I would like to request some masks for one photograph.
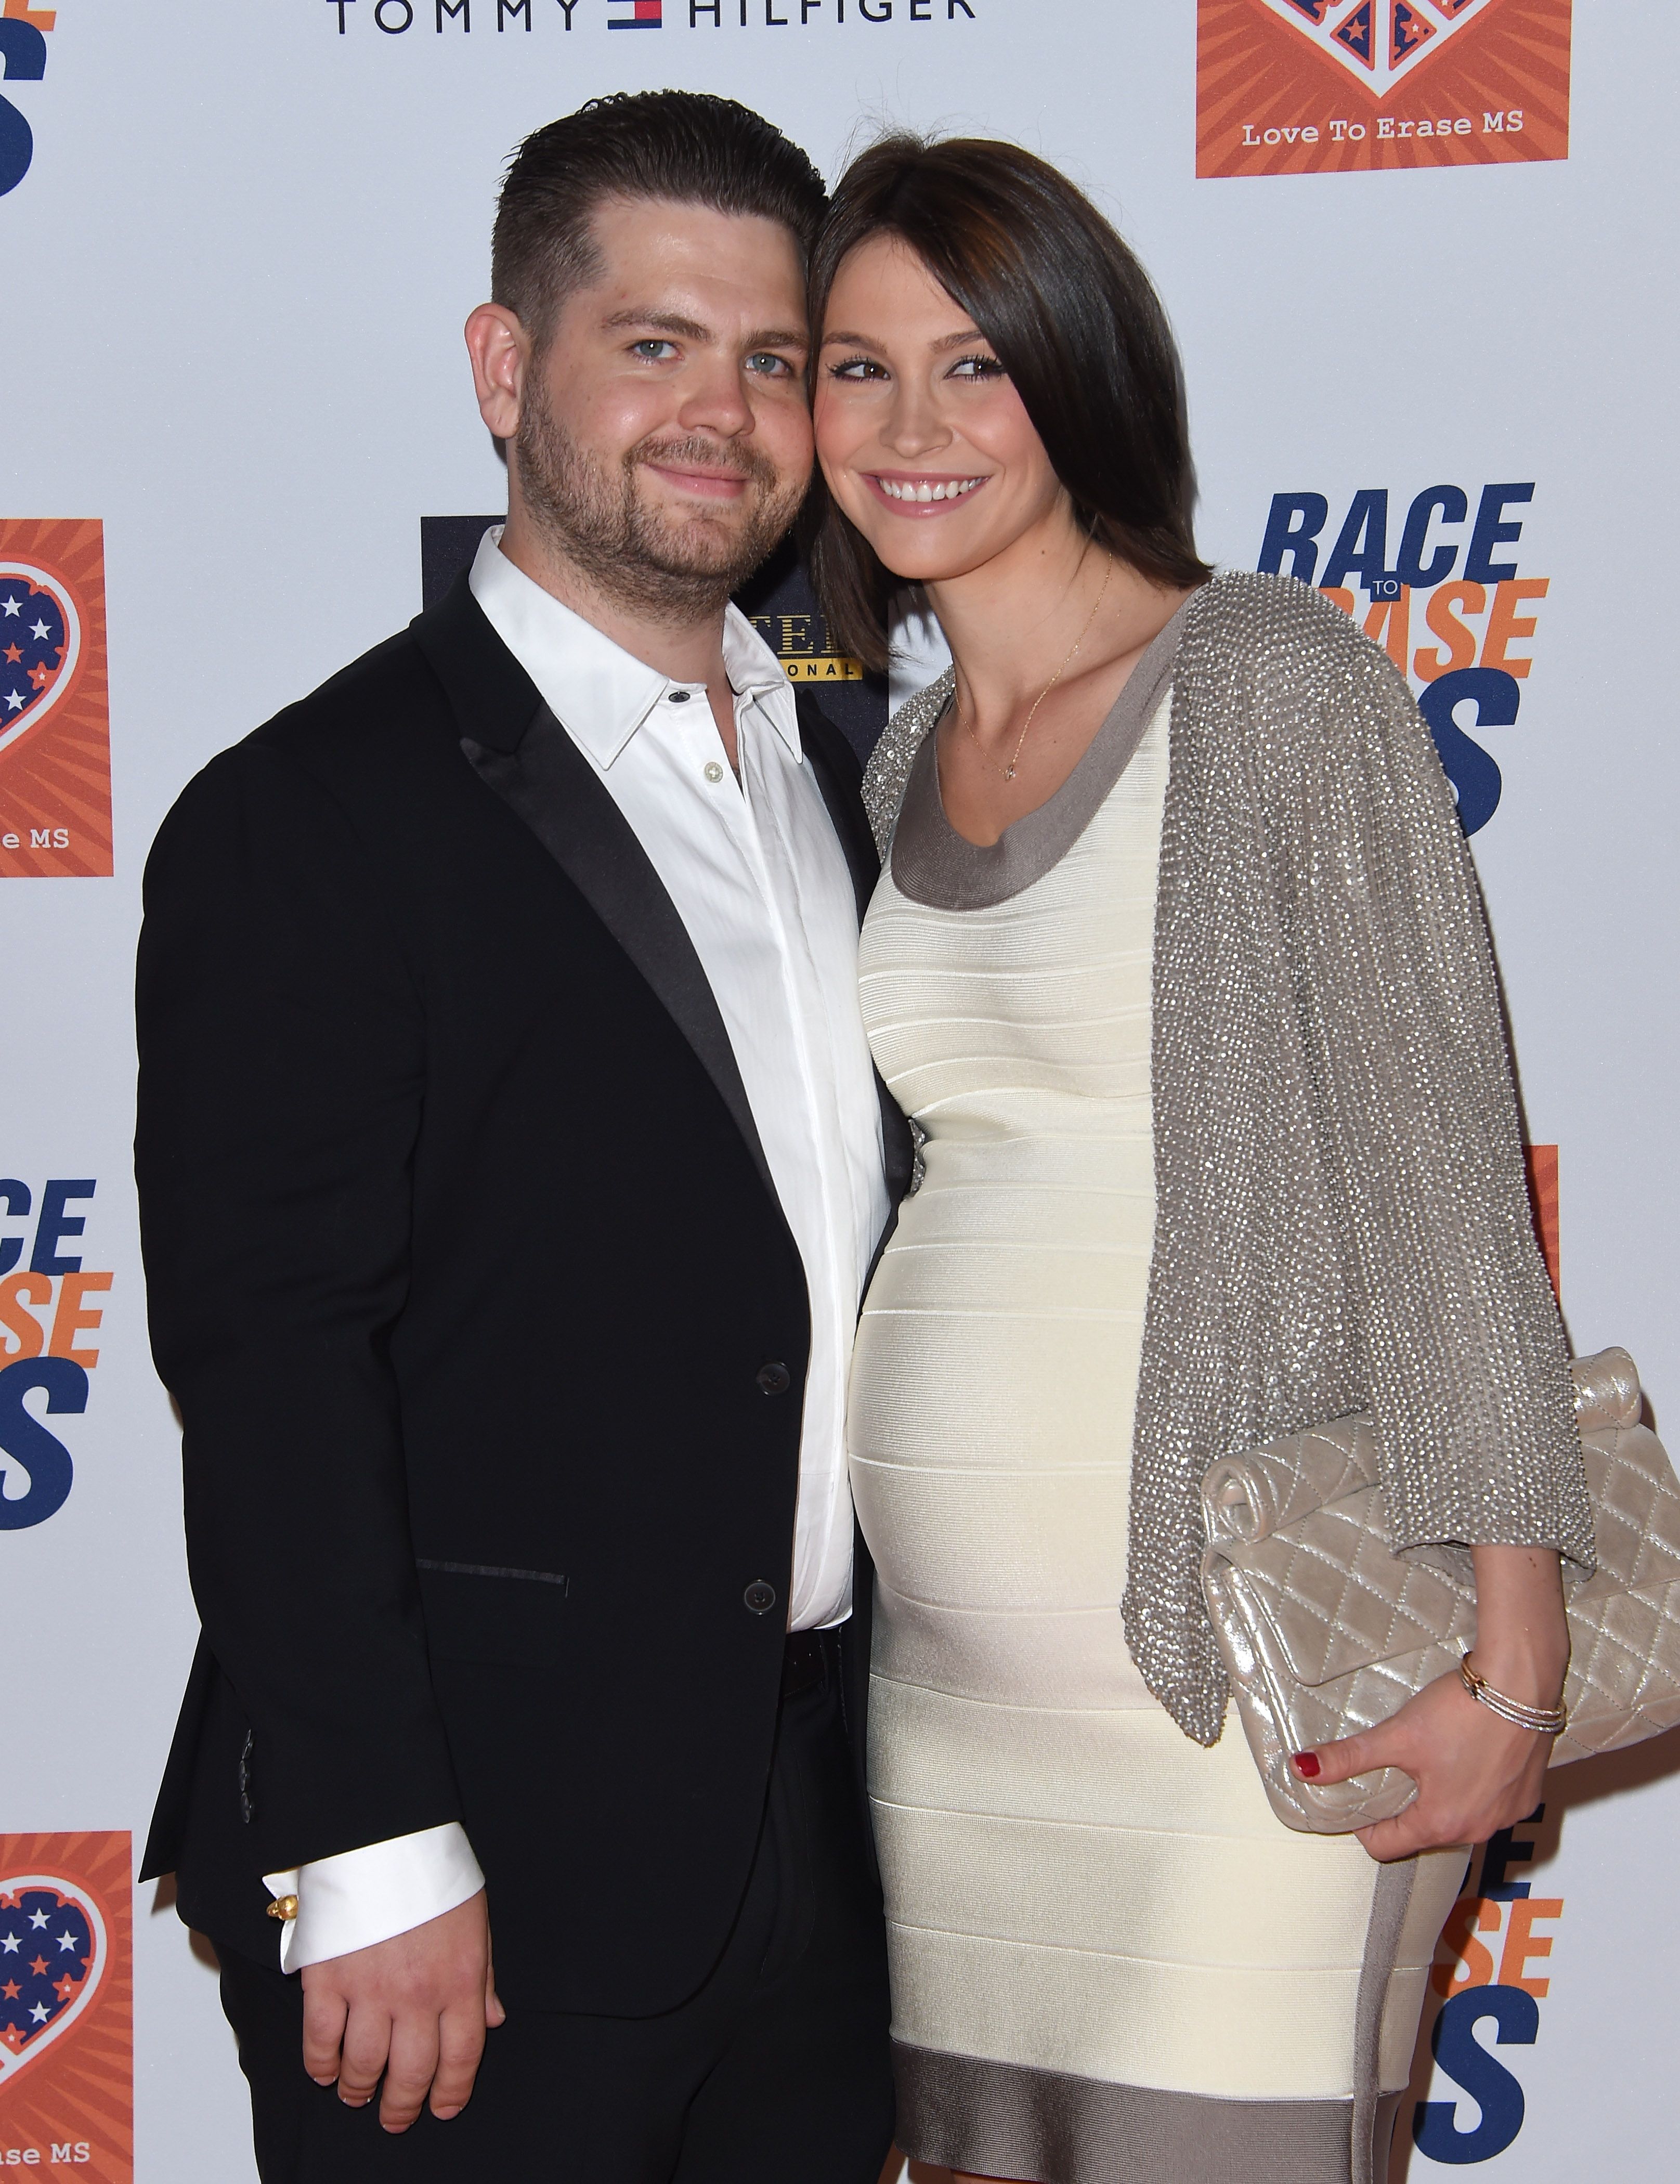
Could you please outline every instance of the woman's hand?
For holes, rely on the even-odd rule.
[[[1400,1814],[1357,1831],[1366,1851],[1381,1862],[1402,1858],[1423,1850],[1482,1842],[1499,1829],[1526,1819],[1538,1802],[1551,1740],[1510,1725],[1470,1696],[1455,1671],[1428,1684],[1393,1717],[1372,1730],[1297,1756],[1295,1764],[1305,1779],[1327,1785],[1392,1765],[1418,1783],[1418,1797]]]
[[[1295,1756],[1301,1778],[1328,1785],[1393,1765],[1418,1783],[1418,1795],[1402,1814],[1357,1831],[1365,1847],[1376,1860],[1394,1861],[1424,1850],[1476,1843],[1527,1818],[1538,1803],[1552,1739],[1514,1727],[1471,1696],[1455,1671],[1433,1680],[1387,1721],[1367,1731]],[[1555,1707],[1568,1667],[1568,1635],[1555,1552],[1519,1547],[1477,1547],[1475,1552],[1479,1629],[1472,1664],[1493,1689],[1529,1707]]]

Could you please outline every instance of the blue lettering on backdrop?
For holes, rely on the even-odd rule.
[[[47,1414],[80,1414],[86,1409],[89,1384],[86,1369],[65,1357],[42,1357],[17,1362],[0,1371],[0,1450],[22,1468],[30,1483],[23,1495],[10,1499],[0,1490],[0,1531],[25,1529],[46,1521],[61,1507],[70,1492],[74,1474],[70,1453],[25,1407],[24,1397],[32,1392],[45,1392]]]
[[[81,1256],[59,1256],[57,1247],[64,1238],[80,1236],[85,1232],[86,1222],[83,1217],[66,1216],[65,1206],[67,1200],[92,1198],[97,1185],[92,1179],[48,1180],[42,1190],[42,1204],[30,1268],[31,1272],[49,1276],[81,1272],[82,1262]]]
[[[1318,542],[1329,518],[1327,498],[1312,492],[1279,493],[1273,496],[1257,566],[1261,572],[1293,574],[1305,582],[1341,586],[1351,572],[1359,571],[1369,592],[1371,580],[1394,575],[1409,588],[1430,589],[1451,576],[1459,548],[1444,538],[1426,563],[1423,556],[1437,515],[1443,529],[1464,523],[1468,515],[1468,496],[1460,486],[1444,484],[1427,488],[1410,504],[1395,569],[1387,568],[1388,493],[1366,488],[1356,492],[1321,575],[1317,571]],[[1518,576],[1517,563],[1492,559],[1495,548],[1518,541],[1523,523],[1505,520],[1509,510],[1532,502],[1536,487],[1531,482],[1489,484],[1483,489],[1463,571],[1466,580],[1489,586]]]
[[[1520,1987],[1494,1985],[1469,1989],[1447,2001],[1432,2031],[1432,2049],[1438,2064],[1479,2107],[1482,2119],[1473,2129],[1461,2131],[1456,2126],[1456,2101],[1420,2101],[1413,2113],[1414,2142],[1428,2159],[1448,2166],[1486,2162],[1510,2147],[1521,2129],[1525,2111],[1524,2091],[1516,2078],[1476,2040],[1475,2027],[1485,2018],[1495,2021],[1497,2044],[1533,2045],[1538,2030],[1538,2009],[1534,1997]]]
[[[31,1194],[27,1185],[18,1178],[0,1178],[0,1202],[12,1216],[27,1216],[31,1208]],[[23,1240],[20,1236],[0,1238],[0,1277],[8,1273],[16,1267],[22,1254]]]
[[[1416,497],[1407,515],[1395,571],[1401,583],[1411,588],[1429,589],[1449,577],[1457,558],[1458,547],[1445,539],[1427,564],[1421,560],[1432,518],[1438,511],[1444,526],[1462,524],[1467,513],[1467,497],[1460,488],[1449,484],[1431,488]]]
[[[1321,582],[1325,588],[1343,586],[1349,573],[1358,570],[1367,586],[1389,574],[1387,560],[1388,492],[1381,489],[1361,489],[1356,492],[1338,537],[1324,566]]]
[[[1485,1847],[1482,1871],[1476,1893],[1485,1900],[1502,1902],[1529,1898],[1532,1886],[1528,1880],[1514,1880],[1507,1877],[1510,1865],[1531,1862],[1536,1847],[1533,1840],[1514,1840],[1514,1829],[1507,1828],[1494,1832]],[[1546,1808],[1543,1802],[1521,1825],[1532,1825],[1544,1819]]]
[[[34,81],[44,79],[47,50],[44,35],[32,24],[8,15],[0,18],[0,58],[4,64],[3,73],[6,81]],[[32,159],[34,139],[31,127],[24,114],[8,100],[0,97],[0,197],[15,188],[27,173]]]
[[[1502,520],[1508,507],[1532,503],[1536,486],[1532,482],[1490,484],[1483,488],[1464,571],[1466,581],[1490,585],[1516,577],[1519,571],[1516,561],[1494,561],[1492,555],[1494,546],[1515,543],[1521,535],[1522,522],[1507,523]]]
[[[1503,670],[1469,668],[1446,674],[1427,686],[1419,699],[1419,707],[1429,726],[1444,768],[1456,793],[1460,821],[1466,834],[1472,834],[1486,825],[1498,806],[1502,791],[1502,772],[1492,755],[1458,726],[1454,715],[1460,703],[1474,703],[1477,727],[1506,727],[1516,722],[1521,690],[1516,678]]]
[[[1316,542],[1328,518],[1329,506],[1327,497],[1314,493],[1275,493],[1258,564],[1260,573],[1289,573],[1308,585],[1314,582],[1318,551]]]

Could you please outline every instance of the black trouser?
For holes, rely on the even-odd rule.
[[[490,2034],[473,2098],[460,2115],[442,2125],[426,2112],[400,2137],[381,2130],[376,2103],[353,2110],[307,2078],[301,2062],[301,1981],[225,1951],[220,1991],[251,2086],[258,2164],[264,2184],[475,2184],[502,2176],[542,2184],[750,2184],[784,2176],[804,2184],[876,2184],[893,2128],[885,1944],[880,1894],[870,1869],[831,1647],[818,1683],[783,1699],[762,1836],[741,1909],[718,1965],[699,1992],[679,2009],[644,2020],[519,2010]]]

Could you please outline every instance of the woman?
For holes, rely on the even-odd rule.
[[[1215,1457],[1362,1407],[1378,1416],[1395,1549],[1443,1543],[1472,1552],[1481,1610],[1476,1665],[1498,1692],[1555,1707],[1567,1663],[1559,1555],[1588,1566],[1592,1539],[1560,1328],[1532,1235],[1491,957],[1452,798],[1405,684],[1338,608],[1288,579],[1210,574],[1193,549],[1182,390],[1170,334],[1144,274],[1094,208],[1043,162],[1002,144],[890,139],[862,155],[843,181],[814,263],[815,426],[824,482],[810,543],[832,627],[847,649],[883,665],[890,591],[922,585],[955,666],[888,726],[866,784],[888,860],[863,936],[861,993],[878,1066],[925,1137],[925,1168],[869,1292],[854,1367],[849,1446],[858,1509],[879,1571],[871,1776],[892,1938],[902,2143],[964,2176],[1072,2184],[1338,2184],[1382,2176],[1433,1945],[1473,1841],[1531,1812],[1550,1747],[1443,1680],[1377,1732],[1296,1760],[1326,1782],[1391,1761],[1420,1786],[1410,1810],[1353,1840],[1292,1834],[1272,1817],[1227,1696],[1199,1589],[1198,1483]]]

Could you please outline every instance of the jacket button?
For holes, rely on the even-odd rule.
[[[779,1396],[787,1391],[792,1384],[792,1377],[785,1364],[778,1361],[764,1363],[756,1374],[757,1384],[766,1396]]]
[[[747,1608],[757,1616],[767,1613],[776,1604],[776,1595],[773,1587],[763,1580],[756,1580],[747,1587],[743,1594],[743,1602]]]

